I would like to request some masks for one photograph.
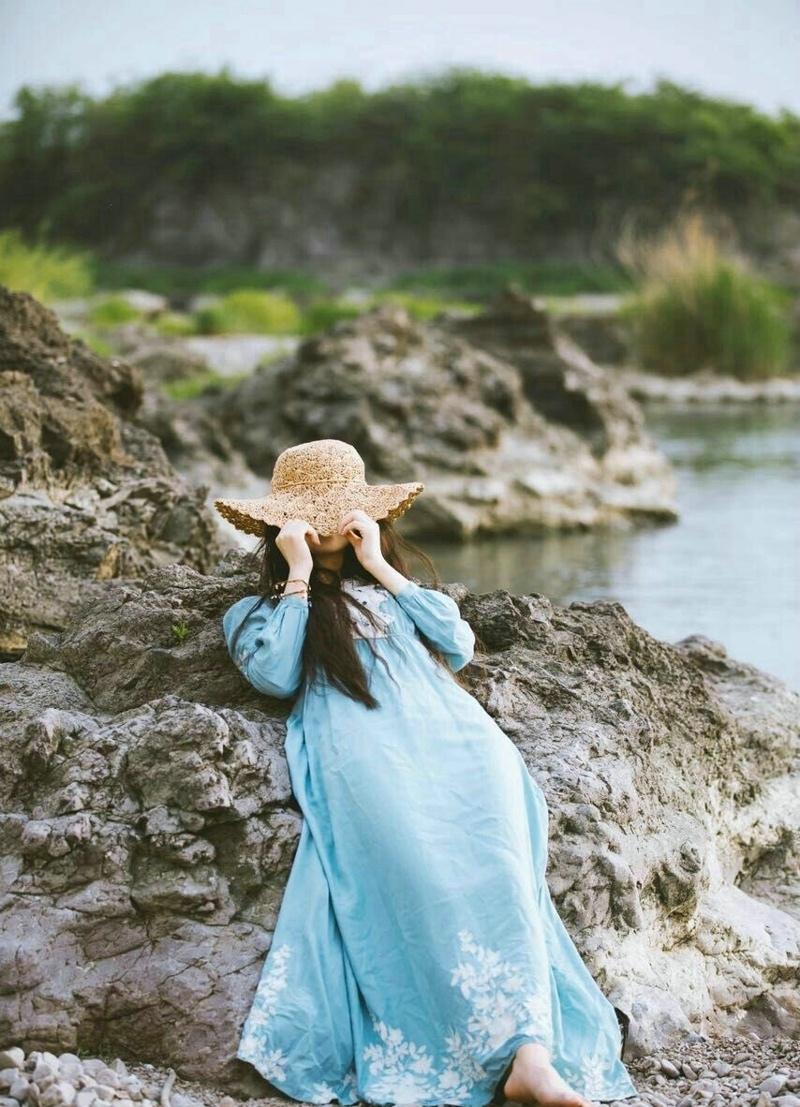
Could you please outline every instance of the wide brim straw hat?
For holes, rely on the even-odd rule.
[[[214,505],[218,512],[236,528],[247,533],[263,536],[266,523],[279,526],[294,518],[308,522],[322,535],[337,533],[343,513],[359,508],[373,519],[397,519],[405,513],[425,486],[419,481],[389,484],[368,484],[363,459],[352,445],[336,439],[322,439],[299,444],[283,451],[275,461],[270,490],[264,497],[244,500],[214,499]]]

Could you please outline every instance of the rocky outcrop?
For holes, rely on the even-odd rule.
[[[256,570],[232,551],[206,576],[185,565],[158,568],[140,580],[109,581],[61,635],[32,634],[25,657],[4,667],[0,711],[5,747],[0,773],[0,847],[3,859],[0,913],[0,1040],[30,1049],[70,1050],[99,1048],[174,1066],[181,1075],[234,1090],[253,1087],[254,1071],[233,1056],[269,942],[302,824],[282,750],[288,703],[267,699],[245,682],[228,658],[219,622],[230,602],[256,589]],[[563,920],[608,996],[632,1017],[631,1048],[639,1053],[688,1031],[748,1024],[797,1033],[800,923],[786,891],[797,878],[800,697],[772,678],[728,658],[722,648],[700,637],[672,646],[651,638],[614,602],[553,607],[542,595],[471,594],[458,584],[449,589],[483,643],[465,675],[474,694],[518,746],[548,799],[551,814],[549,882]]]
[[[62,331],[54,314],[25,293],[14,294],[0,287],[0,653],[13,654],[22,650],[30,628],[62,628],[74,604],[108,578],[136,576],[158,564],[179,561],[204,570],[220,552],[214,519],[204,505],[205,488],[192,488],[174,471],[157,439],[136,421],[143,394],[139,373],[121,359],[103,359]]]
[[[478,533],[523,533],[549,528],[570,528],[675,518],[673,477],[668,463],[647,434],[640,409],[611,378],[564,338],[554,336],[545,317],[528,298],[512,296],[475,320],[445,319],[430,325],[415,324],[401,308],[379,308],[304,343],[293,358],[263,368],[236,387],[205,401],[254,472],[268,479],[278,452],[298,441],[326,437],[347,439],[363,454],[371,480],[406,480],[412,475],[426,482],[426,491],[404,521],[406,532],[461,540]]]

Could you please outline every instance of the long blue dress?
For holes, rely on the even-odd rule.
[[[545,799],[514,743],[468,691],[430,656],[419,631],[445,654],[448,667],[456,672],[472,659],[475,637],[453,598],[409,580],[395,596],[381,585],[345,579],[342,584],[380,618],[379,629],[353,608],[353,634],[380,708],[369,709],[324,681],[318,688],[303,680],[301,658],[310,605],[299,595],[273,601],[247,595],[225,611],[222,625],[233,660],[252,686],[273,697],[298,696],[287,722],[285,747],[292,788],[305,817],[271,943],[236,1053],[288,1096],[310,1103],[448,1104],[478,1107],[491,1101],[499,1080],[521,1042],[540,1042],[549,1049],[556,1070],[587,1099],[610,1100],[638,1095],[621,1057],[617,1014],[590,974],[556,912],[545,879],[549,819]],[[255,603],[234,648],[232,634]]]

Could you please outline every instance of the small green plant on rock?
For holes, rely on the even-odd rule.
[[[171,628],[176,639],[179,643],[183,643],[188,635],[189,631],[189,627],[184,621],[179,622],[181,623],[173,624]]]

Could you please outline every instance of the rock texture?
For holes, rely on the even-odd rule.
[[[22,650],[30,628],[62,628],[75,601],[96,589],[99,581],[119,576],[134,577],[156,565],[178,560],[204,570],[220,552],[214,519],[204,505],[205,488],[192,488],[174,471],[157,439],[136,421],[143,396],[140,374],[122,360],[98,358],[85,344],[64,334],[54,314],[25,293],[13,294],[0,286],[0,653],[13,654]]]
[[[256,573],[241,554],[229,552],[207,576],[185,565],[157,568],[140,580],[108,581],[61,635],[32,634],[25,657],[3,667],[0,718],[5,745],[0,774],[0,852],[3,856],[0,919],[0,1041],[38,1050],[106,1049],[174,1067],[182,1076],[238,1091],[265,1084],[233,1055],[269,942],[302,823],[282,750],[288,704],[263,697],[244,681],[228,658],[220,628],[220,615],[233,600],[256,589]],[[560,913],[607,995],[631,1016],[631,1053],[646,1053],[685,1033],[750,1025],[764,1032],[799,1033],[800,916],[790,891],[797,881],[799,698],[774,679],[728,658],[722,648],[698,637],[671,647],[648,636],[613,602],[554,607],[541,595],[475,594],[449,586],[483,643],[465,674],[475,695],[516,743],[548,798],[551,814],[549,881]]]
[[[363,454],[371,480],[423,479],[427,490],[404,521],[404,531],[461,540],[477,533],[507,533],[675,518],[673,477],[668,463],[647,435],[639,407],[567,339],[553,336],[546,318],[528,298],[511,298],[473,322],[454,320],[425,325],[415,324],[401,308],[380,308],[304,343],[293,358],[263,368],[237,386],[205,401],[254,472],[268,481],[278,452],[297,441],[327,437],[345,438]]]

